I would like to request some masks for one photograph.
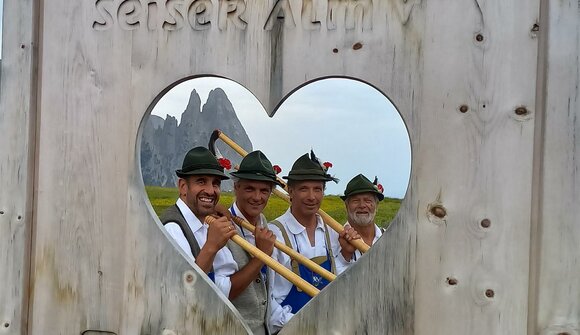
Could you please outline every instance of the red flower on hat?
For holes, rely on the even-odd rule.
[[[382,184],[378,184],[377,187],[380,192],[381,193],[385,192],[384,191],[384,189],[382,185]]]
[[[330,162],[324,162],[323,165],[326,169],[333,167],[333,164]]]
[[[274,170],[276,174],[279,174],[282,170],[280,166],[276,165],[273,166],[273,170]]]
[[[229,160],[226,158],[220,158],[219,157],[218,162],[224,169],[229,170],[230,170],[232,166],[230,160]]]

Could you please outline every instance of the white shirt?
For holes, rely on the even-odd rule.
[[[317,222],[317,226],[315,230],[315,246],[311,245],[307,232],[304,226],[298,222],[288,209],[283,215],[276,219],[281,223],[286,230],[291,244],[294,250],[299,250],[301,254],[310,259],[321,256],[327,256],[325,227],[328,231],[331,246],[329,251],[334,258],[337,273],[341,273],[349,264],[344,258],[340,252],[340,245],[338,241],[338,234],[332,229],[324,224],[322,218],[316,213]],[[290,319],[293,315],[290,305],[280,306],[290,291],[293,285],[283,277],[269,268],[270,282],[270,288],[274,300],[272,304],[272,312],[270,320],[270,324],[276,331],[281,329]],[[292,271],[291,258],[287,255],[275,249],[271,257]],[[269,229],[273,231],[279,241],[285,243],[282,232],[274,224],[270,223]]]
[[[250,243],[255,246],[255,237],[252,232],[234,223],[239,235],[243,237]],[[242,218],[249,222],[245,217],[238,207],[236,202],[234,202],[233,206],[233,211],[232,215]],[[263,227],[268,227],[268,222],[264,215],[260,213],[260,225]],[[271,294],[269,294],[270,306],[268,312],[272,312],[271,307],[275,302]],[[275,333],[275,329],[269,325],[270,316],[266,316],[268,320],[267,325],[271,333]],[[268,287],[268,293],[271,293],[267,276],[266,278],[261,274],[264,281]],[[279,328],[276,329],[279,330]]]
[[[230,251],[227,247],[223,247],[217,252],[213,262],[213,267],[216,285],[228,298],[231,286],[230,276],[238,271],[238,267]],[[193,232],[195,238],[199,244],[200,250],[204,246],[207,240],[208,225],[205,223],[202,224],[198,218],[193,213],[187,205],[179,198],[176,204],[183,215],[187,223]],[[190,256],[195,261],[188,242],[179,225],[174,222],[170,222],[164,225],[166,230],[186,254]]]
[[[375,228],[375,236],[372,242],[372,244],[375,244],[382,235],[382,232],[380,228],[375,224],[374,226]],[[361,252],[357,249],[353,255],[352,261],[355,262],[362,256]],[[347,226],[351,226],[348,221],[344,224],[345,228]]]
[[[255,246],[255,238],[252,232],[234,223],[234,225],[238,231],[238,234],[241,236],[253,245]],[[248,221],[244,216],[240,209],[238,207],[235,201],[233,205],[232,204],[233,209],[233,213],[232,214],[245,220]],[[267,220],[263,214],[260,214],[260,216],[261,226],[267,228],[268,224]]]

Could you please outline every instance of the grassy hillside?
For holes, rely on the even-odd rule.
[[[159,215],[166,208],[174,204],[178,196],[177,188],[169,188],[146,186],[146,191],[155,211]],[[385,198],[379,205],[376,222],[379,226],[386,227],[394,217],[399,209],[401,200],[397,199]],[[343,224],[346,220],[346,212],[344,202],[337,196],[326,196],[323,201],[322,205],[322,209],[339,222]],[[263,214],[270,220],[272,220],[284,213],[287,209],[288,205],[284,200],[272,195]],[[229,207],[232,203],[234,199],[233,193],[227,192],[223,192],[220,197],[220,203]]]

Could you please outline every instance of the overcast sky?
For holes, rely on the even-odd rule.
[[[334,166],[328,171],[340,179],[339,184],[327,183],[327,194],[342,194],[349,180],[357,174],[362,173],[372,180],[376,174],[385,189],[385,196],[403,198],[406,191],[409,179],[411,159],[409,138],[404,124],[400,116],[388,99],[374,88],[358,81],[343,79],[327,79],[312,83],[300,89],[287,99],[272,118],[268,117],[263,107],[249,91],[237,83],[226,79],[205,77],[186,81],[173,88],[158,102],[152,113],[165,118],[167,114],[174,115],[179,122],[181,114],[186,108],[190,93],[194,88],[199,93],[203,106],[211,89],[220,87],[225,91],[233,106],[255,149],[263,151],[273,163],[282,166],[281,176],[285,176],[297,158],[313,149],[316,155],[323,161],[330,161]]]

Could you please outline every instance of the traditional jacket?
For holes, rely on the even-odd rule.
[[[176,205],[168,208],[161,216],[161,220],[166,230],[184,252],[191,257],[193,261],[205,244],[207,237],[208,225],[201,222],[181,199],[178,199]],[[228,297],[231,286],[230,276],[239,270],[237,265],[229,249],[225,247],[219,250],[216,254],[213,263],[213,268],[208,275],[220,290]],[[193,238],[187,238],[188,230],[193,234]]]

